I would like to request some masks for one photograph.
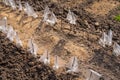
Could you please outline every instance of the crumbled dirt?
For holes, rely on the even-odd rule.
[[[98,1],[95,1],[91,6],[86,9],[87,12],[88,10],[88,12],[93,14],[95,15],[106,16],[104,15],[108,14],[108,12],[115,8],[119,5],[119,2],[117,1],[111,0],[107,1],[109,0],[102,0]],[[109,7],[109,8],[108,9],[108,7]]]
[[[102,68],[107,70],[104,72],[104,73],[108,75],[114,75],[114,77],[110,77],[114,80],[116,80],[120,79],[120,75],[116,75],[116,74],[120,74],[120,62],[119,64],[120,60],[120,57],[117,57],[111,54],[113,53],[110,51],[110,48],[102,49],[103,48],[99,49],[98,49],[94,51],[95,53],[93,57],[90,61],[90,63],[91,63],[96,66],[102,69]],[[107,49],[108,52],[106,52]]]
[[[12,79],[19,80],[28,80],[26,79],[33,80],[73,80],[77,78],[78,76],[70,74],[62,73],[58,75],[56,73],[53,69],[46,65],[45,65],[39,61],[38,60],[37,58],[33,57],[33,55],[21,48],[21,49],[16,47],[14,44],[4,37],[6,36],[0,32],[0,38],[1,36],[0,43],[0,80],[14,80]]]
[[[19,13],[18,11],[12,12],[8,12],[11,10],[7,7],[4,7],[0,5],[0,8],[4,8],[0,10],[0,18],[2,18],[5,16],[9,17],[8,18],[8,23],[13,26],[15,30],[17,30],[21,39],[24,43],[24,48],[28,47],[27,46],[27,42],[29,38],[33,37],[38,45],[39,48],[38,55],[40,55],[47,49],[50,53],[53,59],[54,55],[58,55],[63,61],[61,62],[68,62],[70,57],[75,56],[79,57],[79,61],[80,65],[79,64],[80,70],[79,79],[85,80],[85,71],[90,68],[102,74],[104,78],[104,80],[120,80],[120,62],[120,57],[115,57],[112,53],[112,46],[110,47],[105,48],[101,47],[98,43],[98,41],[104,31],[107,32],[110,28],[113,32],[113,42],[115,42],[120,43],[120,37],[119,33],[120,33],[119,27],[120,23],[114,20],[114,16],[120,14],[120,10],[119,8],[120,4],[120,0],[68,0],[22,0],[22,4],[23,3],[28,1],[34,8],[39,16],[40,17],[36,19],[32,21],[31,22],[32,18],[30,17],[25,17],[24,19],[20,18],[23,16],[24,17],[25,16],[24,12]],[[58,19],[58,22],[53,26],[47,25],[46,23],[42,23],[41,21],[43,17],[43,11],[46,5],[48,5],[50,9],[54,12]],[[69,9],[75,13],[77,17],[77,24],[75,25],[70,25],[66,19],[66,16],[68,12]],[[65,79],[62,80],[69,80],[67,76],[66,79],[63,72],[63,75],[59,75]],[[23,23],[21,22],[19,23],[20,19]]]

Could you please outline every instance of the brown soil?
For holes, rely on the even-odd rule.
[[[0,14],[0,18],[2,18],[5,16],[9,17],[8,18],[8,23],[13,26],[15,30],[19,33],[21,39],[24,43],[24,48],[26,48],[27,42],[30,37],[33,37],[38,45],[39,48],[38,55],[40,55],[45,51],[43,50],[48,49],[53,59],[54,55],[58,55],[61,58],[63,63],[68,62],[70,57],[75,56],[79,57],[79,61],[80,65],[79,64],[80,70],[79,79],[85,80],[85,74],[86,70],[90,68],[102,74],[104,78],[104,80],[120,80],[120,57],[115,57],[112,53],[112,47],[102,48],[98,43],[99,38],[100,38],[103,31],[108,31],[110,28],[113,32],[113,42],[117,42],[120,43],[120,37],[119,33],[120,33],[119,27],[120,23],[114,20],[114,16],[119,14],[120,12],[119,6],[120,4],[119,0],[68,0],[40,0],[42,1],[36,0],[26,0],[27,1],[32,5],[39,15],[39,18],[32,21],[31,22],[31,17],[27,17],[23,19],[23,23],[18,24],[22,16],[24,16],[24,14],[22,11],[19,15],[18,13],[20,13],[17,11],[13,12],[9,12],[8,7],[4,7],[0,6],[1,10]],[[49,26],[44,23],[38,24],[41,22],[44,8],[47,4],[53,12],[54,12],[58,19],[58,23],[53,26]],[[72,25],[67,22],[69,21],[66,21],[66,16],[69,9],[74,12],[77,16],[77,23],[76,25]],[[66,76],[61,75],[60,76],[66,78],[62,80],[72,80],[64,77]],[[24,0],[23,0],[23,4],[26,1]],[[15,15],[18,14],[18,16]],[[31,73],[32,72],[28,73],[31,74]],[[45,79],[48,80],[50,79]]]
[[[31,80],[72,80],[77,78],[77,76],[75,75],[70,74],[62,73],[58,75],[56,75],[56,73],[53,69],[46,65],[45,65],[39,61],[38,62],[39,57],[38,59],[33,57],[33,55],[27,52],[23,49],[20,49],[15,46],[13,42],[12,44],[8,39],[5,38],[6,36],[0,32],[0,38],[1,36],[0,43],[1,43],[0,46],[0,80],[28,80],[28,79]]]
[[[95,1],[91,6],[86,9],[87,12],[88,10],[88,12],[93,14],[96,15],[104,16],[110,12],[108,11],[110,11],[115,8],[120,4],[118,1],[111,0],[107,1],[109,0],[101,0],[99,1]]]

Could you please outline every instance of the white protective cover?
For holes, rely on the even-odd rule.
[[[70,9],[67,15],[67,18],[66,18],[69,22],[71,24],[76,24],[76,16],[72,11],[71,13]]]
[[[72,57],[70,60],[70,61],[67,66],[68,69],[67,72],[79,72],[79,70],[78,66],[79,68],[78,61],[77,57]]]
[[[35,18],[39,17],[38,16],[32,7],[26,2],[25,5],[25,10],[24,8],[25,13],[29,16],[31,16]]]
[[[43,14],[44,18],[43,21],[44,21],[50,24],[50,25],[54,25],[57,21],[57,19],[54,13],[50,11],[48,6],[46,6],[44,12],[44,16]]]
[[[50,64],[50,56],[47,50],[45,50],[45,51],[41,57],[40,56],[40,61],[43,62],[45,63],[43,64]]]

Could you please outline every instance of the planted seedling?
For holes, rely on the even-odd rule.
[[[107,45],[110,46],[112,45],[112,31],[110,30],[109,29],[108,36],[104,31],[103,34],[99,41],[99,44],[104,47]]]
[[[69,10],[67,16],[67,20],[68,20],[70,24],[76,24],[76,15],[74,13]]]
[[[25,13],[29,16],[32,16],[33,18],[37,18],[38,16],[35,12],[33,8],[26,2],[25,5],[25,10],[24,8]]]
[[[32,37],[30,40],[29,38],[28,45],[28,51],[34,55],[36,58],[37,56],[37,52],[38,48],[37,45],[33,42]]]
[[[50,56],[47,50],[46,50],[40,58],[40,61],[44,63],[45,64],[50,64]]]
[[[43,14],[44,18],[43,21],[44,21],[50,24],[50,25],[54,25],[57,21],[57,19],[54,13],[49,10],[48,6],[47,5],[44,11],[44,16]]]
[[[68,73],[75,72],[75,73],[79,72],[78,65],[78,61],[77,57],[72,57],[68,65],[67,66],[68,70],[67,71]]]
[[[85,80],[101,80],[99,79],[103,76],[102,75],[95,71],[90,69],[87,75],[87,79]]]
[[[113,54],[117,56],[119,56],[120,54],[120,45],[116,43],[113,45]]]

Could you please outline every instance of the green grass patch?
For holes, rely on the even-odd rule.
[[[114,17],[115,20],[120,22],[120,15],[118,15]]]

